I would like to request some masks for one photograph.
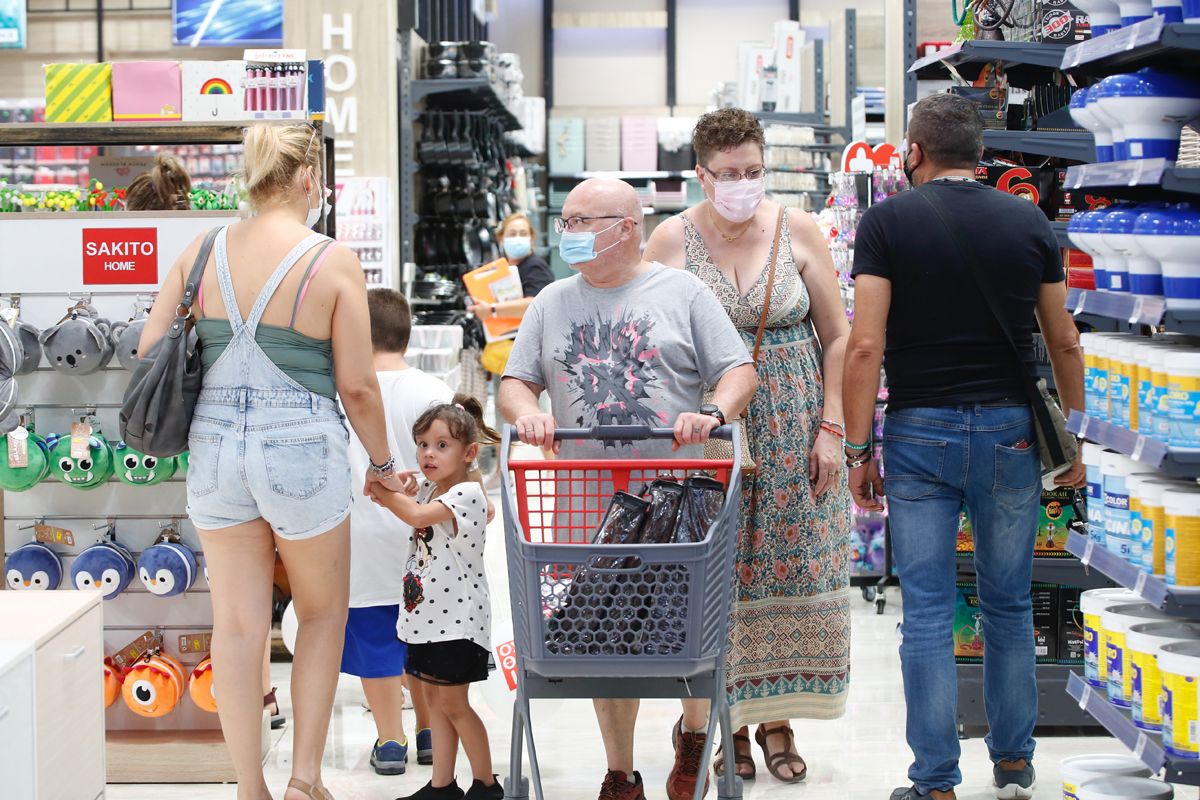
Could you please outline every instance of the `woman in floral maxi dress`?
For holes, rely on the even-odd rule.
[[[758,723],[755,736],[773,776],[791,782],[804,779],[808,768],[796,752],[789,719],[833,719],[843,715],[849,676],[850,631],[848,550],[851,504],[843,465],[840,378],[848,328],[828,247],[809,215],[793,211],[784,214],[779,254],[758,361],[759,388],[746,414],[748,442],[758,470],[744,480],[736,563],[736,589],[727,663],[738,772],[745,778],[755,774],[747,725]],[[702,117],[693,136],[707,200],[659,226],[651,238],[645,258],[688,269],[710,286],[751,349],[767,297],[770,254],[780,209],[773,201],[755,202],[755,180],[761,181],[763,135],[757,120],[742,109],[724,109]],[[752,215],[740,224],[729,221],[752,211]]]

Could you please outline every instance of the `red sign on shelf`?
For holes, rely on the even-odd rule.
[[[495,650],[498,657],[499,667],[506,680],[508,687],[510,691],[515,691],[517,686],[516,651],[514,641],[508,641],[496,646]]]
[[[158,261],[157,228],[82,228],[83,285],[156,285],[158,281]]]

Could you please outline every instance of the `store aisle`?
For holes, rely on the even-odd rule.
[[[744,800],[881,800],[902,783],[911,757],[904,742],[905,710],[901,687],[896,627],[901,611],[899,592],[892,590],[884,616],[875,615],[874,606],[855,599],[853,606],[852,683],[846,718],[831,722],[796,722],[797,746],[810,767],[806,783],[789,787],[773,780],[762,766],[761,752],[756,752],[759,779],[746,785]],[[567,701],[550,705],[534,701],[534,727],[548,800],[594,800],[605,772],[601,742],[589,701]],[[415,755],[405,776],[377,777],[367,763],[375,732],[369,714],[361,708],[362,694],[357,679],[342,676],[326,754],[326,781],[337,800],[389,800],[416,790],[429,779],[430,768],[415,766]],[[637,730],[637,765],[648,787],[647,800],[665,799],[665,779],[672,765],[668,731],[679,715],[679,704],[668,701],[645,702]],[[1061,795],[1057,764],[1069,754],[1126,752],[1119,743],[1105,735],[1082,738],[1040,738],[1037,762],[1040,777],[1037,800],[1057,800]],[[107,800],[234,800],[234,789],[226,786],[125,786],[110,786]],[[489,530],[488,562],[493,591],[496,643],[507,640],[508,601],[501,532],[498,519]],[[957,793],[960,800],[990,800],[990,766],[982,737],[963,742],[964,784]],[[490,728],[496,772],[506,774],[511,723],[506,711],[499,714],[485,704],[497,694],[491,689],[473,692],[472,700]],[[289,727],[276,734],[267,761],[268,781],[279,799],[287,782],[291,753]],[[272,669],[284,712],[291,717],[287,664],[275,664]],[[467,776],[465,756],[460,756],[460,780]],[[411,737],[412,713],[406,711],[406,724]]]

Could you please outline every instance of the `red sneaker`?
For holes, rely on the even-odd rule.
[[[598,800],[646,800],[643,790],[642,778],[637,771],[632,772],[633,781],[629,782],[629,777],[625,772],[609,770],[606,775],[600,791]]]
[[[675,752],[675,762],[667,781],[667,793],[669,800],[692,800],[699,775],[700,763],[707,737],[705,733],[690,733],[682,731],[682,716],[672,731],[672,741]],[[706,774],[703,797],[709,788],[709,781]]]

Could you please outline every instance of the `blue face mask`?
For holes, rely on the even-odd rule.
[[[572,266],[592,261],[600,254],[620,244],[619,240],[597,252],[595,248],[595,241],[598,235],[608,231],[622,223],[623,219],[598,232],[574,232],[566,231],[561,234],[559,246],[560,255],[567,264]]]
[[[531,253],[532,243],[531,237],[527,236],[510,236],[503,239],[503,247],[505,254],[509,259],[520,260],[525,258]]]

